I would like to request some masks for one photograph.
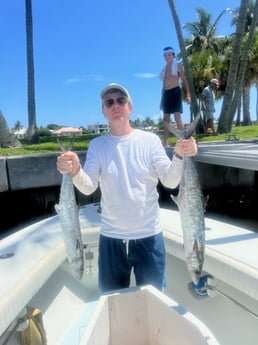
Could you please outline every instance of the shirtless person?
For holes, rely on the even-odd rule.
[[[169,130],[167,127],[170,121],[170,114],[173,113],[174,115],[176,124],[178,129],[183,129],[184,125],[181,119],[181,115],[183,111],[182,100],[182,94],[181,89],[179,85],[179,79],[181,78],[184,87],[186,91],[186,101],[189,105],[191,103],[191,99],[189,91],[189,88],[182,65],[177,63],[175,59],[175,53],[173,47],[166,47],[163,51],[164,57],[166,61],[166,64],[162,71],[160,75],[161,80],[163,81],[163,85],[161,95],[160,109],[163,110],[164,141],[163,143],[165,147],[168,145]]]

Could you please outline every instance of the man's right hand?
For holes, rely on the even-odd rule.
[[[80,161],[78,155],[74,152],[68,151],[61,154],[61,155],[57,157],[57,170],[58,170],[60,174],[64,174],[71,173],[72,176],[74,176],[79,172],[80,168]]]

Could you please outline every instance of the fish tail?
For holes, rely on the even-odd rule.
[[[188,138],[193,134],[195,130],[197,125],[200,118],[200,113],[197,114],[197,115],[192,122],[191,122],[186,131],[187,136],[185,137]]]
[[[191,294],[194,298],[200,299],[204,298],[208,296],[208,291],[207,281],[209,277],[209,275],[205,275],[205,276],[200,277],[198,284],[194,284],[193,282],[188,283],[188,289]]]
[[[58,139],[58,135],[57,137],[56,140],[57,138],[57,143],[58,143],[60,148],[62,152],[64,152],[72,150],[74,143],[75,139],[75,135],[73,135],[71,139],[68,147],[66,149],[64,146],[61,142],[59,138]]]
[[[182,139],[186,139],[190,138],[193,134],[196,128],[198,122],[200,118],[200,113],[198,113],[194,120],[193,120],[187,128],[188,129],[181,130],[177,128],[172,127],[168,125],[169,129],[170,132],[174,134],[177,138]]]

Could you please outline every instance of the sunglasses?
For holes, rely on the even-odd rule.
[[[117,104],[121,106],[126,104],[128,100],[126,100],[128,99],[124,97],[120,97],[116,99],[108,99],[104,101],[104,103],[105,107],[110,108],[115,104]]]

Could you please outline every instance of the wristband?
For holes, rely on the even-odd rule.
[[[175,151],[174,154],[175,157],[181,160],[184,158]]]

